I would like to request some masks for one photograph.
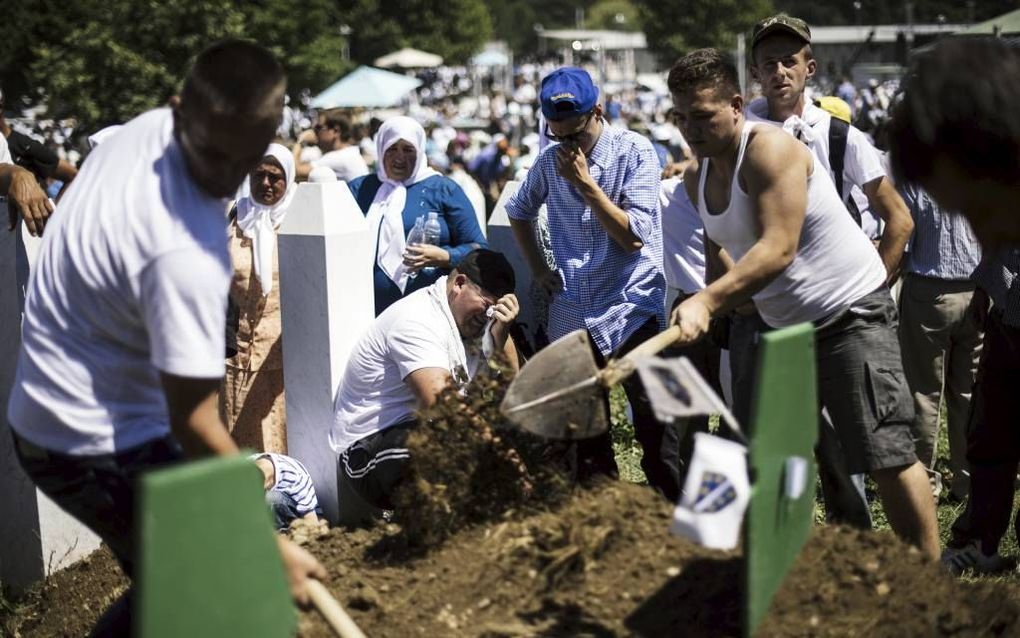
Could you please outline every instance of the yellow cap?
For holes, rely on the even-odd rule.
[[[827,112],[832,116],[837,118],[847,123],[851,123],[852,112],[849,104],[840,98],[835,96],[824,96],[815,100],[816,105]]]

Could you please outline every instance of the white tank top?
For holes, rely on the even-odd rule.
[[[847,214],[830,177],[812,152],[813,170],[807,181],[807,209],[794,261],[772,282],[752,297],[766,324],[776,328],[819,319],[847,308],[856,300],[878,288],[886,280],[885,268],[875,248]],[[737,160],[727,208],[718,214],[709,214],[704,193],[709,160],[704,160],[699,179],[698,209],[709,238],[726,250],[734,262],[739,261],[760,237],[753,203],[739,185],[739,176],[750,132],[756,124],[746,121],[742,130]]]

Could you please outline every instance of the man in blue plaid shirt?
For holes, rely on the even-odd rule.
[[[620,356],[659,332],[664,325],[664,288],[659,199],[659,163],[651,143],[639,134],[607,126],[592,78],[582,69],[567,66],[550,73],[542,82],[540,107],[547,123],[546,136],[555,143],[542,153],[507,207],[514,234],[536,282],[552,296],[549,317],[549,338],[554,340],[578,329],[588,330],[599,366],[608,358]],[[651,484],[674,503],[680,495],[678,431],[657,421],[636,375],[624,384],[634,414],[635,434],[644,451],[642,466]],[[598,474],[618,476],[609,434],[580,443],[578,450],[578,475],[581,480]],[[542,203],[547,205],[555,270],[549,269],[534,239],[533,224]]]

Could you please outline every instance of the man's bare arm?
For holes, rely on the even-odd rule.
[[[415,370],[406,377],[405,381],[411,388],[418,400],[419,408],[424,409],[434,405],[439,394],[449,384],[450,374],[448,370],[436,367],[429,367]]]
[[[217,398],[221,379],[203,379],[182,377],[161,372],[161,379],[169,413],[171,429],[176,439],[190,457],[201,457],[213,454],[222,455],[236,454],[239,450],[219,417]]]
[[[864,185],[863,190],[868,199],[870,206],[886,224],[878,247],[878,251],[887,271],[887,281],[893,281],[898,273],[907,243],[913,231],[914,223],[908,207],[895,188],[890,178],[880,177]]]
[[[0,168],[0,195],[8,198],[9,224],[9,230],[13,230],[16,225],[18,213],[23,217],[27,231],[34,236],[41,236],[48,220],[53,211],[53,207],[46,193],[38,184],[33,174],[27,170],[15,165],[3,164]]]

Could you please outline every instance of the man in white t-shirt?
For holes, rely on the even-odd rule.
[[[764,97],[753,101],[747,107],[748,119],[752,121],[768,121],[785,129],[806,144],[819,159],[836,184],[844,203],[851,207],[851,186],[857,186],[867,197],[869,209],[886,223],[878,249],[891,281],[896,275],[913,226],[911,215],[888,175],[880,154],[861,131],[852,125],[847,127],[842,175],[835,175],[830,160],[830,135],[831,115],[805,98],[804,92],[807,81],[814,75],[817,64],[812,55],[810,30],[805,22],[795,17],[779,14],[760,21],[752,31],[752,73],[761,84]]]
[[[60,212],[48,225],[32,275],[25,306],[22,345],[8,409],[17,455],[28,476],[54,501],[97,533],[115,554],[127,574],[132,577],[136,555],[135,488],[142,472],[192,456],[233,455],[238,451],[217,413],[217,394],[224,371],[226,301],[231,272],[224,225],[226,201],[264,153],[279,120],[285,84],[283,70],[269,51],[248,42],[229,40],[212,45],[199,55],[172,107],[142,113],[95,150],[61,201]],[[325,571],[308,553],[282,538],[279,543],[295,599],[306,602],[305,583],[310,574],[321,578]],[[131,598],[128,594],[111,607],[97,625],[96,635],[129,635]]]
[[[873,246],[846,213],[833,184],[817,157],[789,136],[766,124],[746,122],[735,65],[716,49],[701,49],[683,56],[671,69],[668,80],[679,125],[700,160],[700,167],[688,170],[684,182],[706,228],[706,252],[724,249],[733,262],[726,273],[677,307],[670,320],[682,329],[681,345],[705,337],[711,320],[753,299],[768,327],[780,328],[808,321],[815,325],[815,348],[820,406],[829,411],[841,458],[850,474],[868,473],[877,485],[892,529],[934,561],[939,555],[938,527],[926,473],[915,452],[910,427],[913,417],[913,401],[905,382],[896,331],[896,309],[885,281],[887,273]]]
[[[410,456],[405,444],[408,434],[417,424],[417,410],[432,406],[441,390],[451,382],[462,390],[486,357],[499,350],[506,354],[513,368],[516,364],[516,352],[507,334],[519,311],[513,269],[502,253],[480,248],[468,254],[449,275],[393,304],[377,318],[353,349],[338,391],[329,443],[338,454],[338,479],[341,495],[345,484],[372,506],[385,510],[393,509],[389,497]],[[341,497],[341,519],[346,504]]]
[[[352,125],[349,119],[334,109],[319,114],[314,130],[302,133],[293,149],[295,157],[296,179],[305,180],[314,168],[325,166],[334,171],[338,181],[349,182],[356,178],[368,174],[369,170],[357,143],[351,139]],[[302,143],[314,140],[322,153],[321,157],[310,162],[301,162]]]

